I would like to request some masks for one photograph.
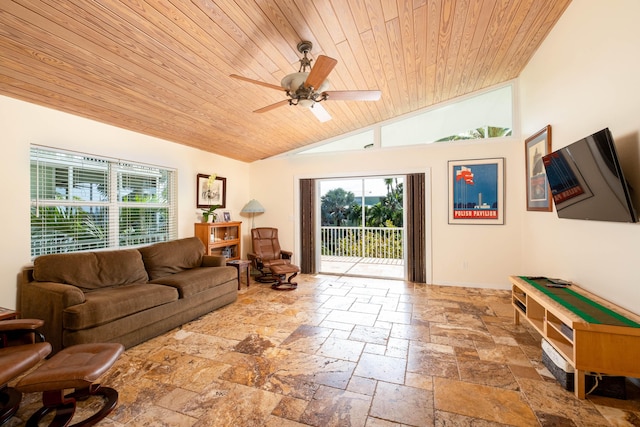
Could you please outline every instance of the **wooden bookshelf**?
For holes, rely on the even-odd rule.
[[[512,304],[514,308],[514,323],[519,324],[521,318],[526,320],[575,368],[575,395],[582,400],[585,396],[585,372],[640,378],[640,364],[637,359],[640,351],[640,316],[615,305],[585,290],[574,284],[570,285],[570,291],[587,300],[595,309],[586,316],[587,320],[576,312],[582,311],[569,304],[561,304],[561,298],[552,296],[541,289],[539,283],[545,280],[537,280],[538,287],[519,276],[510,276],[512,287]],[[602,318],[618,317],[625,320],[609,324]]]
[[[206,223],[195,223],[194,228],[195,236],[199,238],[205,246],[207,255],[223,255],[229,260],[236,260],[240,259],[242,254],[241,249],[241,221],[234,222]]]

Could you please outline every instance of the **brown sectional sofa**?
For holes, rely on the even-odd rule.
[[[136,249],[45,255],[35,258],[33,267],[25,270],[25,280],[20,284],[19,307],[22,318],[41,318],[46,322],[42,330],[55,351],[80,343],[118,342],[129,348],[236,300],[238,283],[236,268],[226,266],[225,257],[205,255],[205,247],[197,237],[159,243]]]

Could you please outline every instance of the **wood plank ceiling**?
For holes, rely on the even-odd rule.
[[[246,162],[266,158],[467,94],[517,77],[566,8],[569,0],[152,0],[3,0],[0,4],[0,94],[74,114]],[[383,96],[378,102],[335,101],[322,103],[333,119],[322,124],[310,112],[298,106],[283,106],[261,114],[252,111],[286,98],[283,92],[228,77],[233,73],[277,85],[285,75],[298,71],[300,54],[295,47],[301,39],[313,42],[312,59],[322,53],[339,61],[329,77],[332,90],[381,89]]]

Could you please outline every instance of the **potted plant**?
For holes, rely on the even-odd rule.
[[[211,222],[215,222],[216,220],[217,215],[214,211],[222,206],[213,204],[206,209],[202,209],[202,222],[205,223],[209,222],[210,217],[211,218]]]

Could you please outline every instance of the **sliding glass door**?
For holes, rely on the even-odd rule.
[[[323,273],[404,279],[406,275],[405,260],[406,251],[404,193],[405,176],[380,176],[319,179],[316,200],[319,236],[316,248],[318,271]]]

